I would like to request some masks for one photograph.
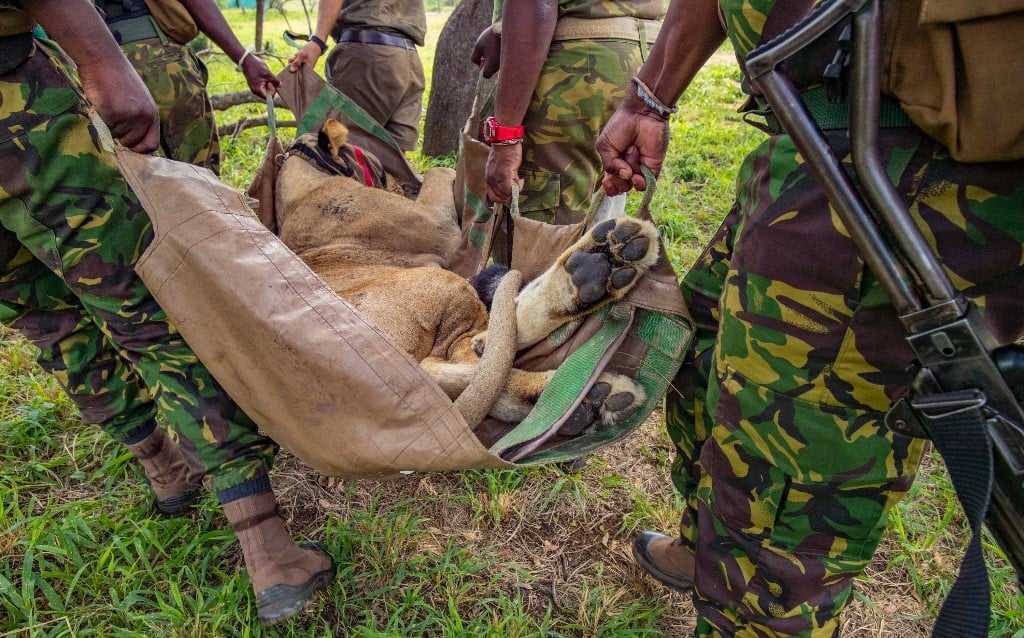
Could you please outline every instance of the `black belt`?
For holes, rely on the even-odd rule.
[[[144,15],[134,18],[122,19],[106,23],[118,44],[125,44],[141,40],[157,38],[161,37],[153,19],[150,15]]]
[[[353,42],[393,46],[413,51],[415,51],[416,45],[412,40],[398,35],[377,31],[364,29],[360,30],[351,29],[342,31],[336,39],[337,42]]]

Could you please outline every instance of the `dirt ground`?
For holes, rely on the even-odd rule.
[[[651,597],[666,609],[657,624],[667,637],[691,635],[695,614],[688,595],[674,593],[660,586],[637,567],[631,557],[630,542],[639,529],[630,529],[630,517],[636,517],[638,492],[648,504],[671,504],[672,488],[667,474],[672,449],[660,423],[662,415],[656,411],[636,432],[619,445],[607,448],[583,469],[580,478],[585,484],[582,499],[562,498],[545,505],[554,472],[532,479],[518,489],[498,496],[502,503],[488,504],[488,495],[475,490],[471,496],[507,514],[499,524],[482,524],[467,505],[466,484],[457,473],[417,475],[388,482],[321,480],[319,486],[308,481],[308,470],[286,455],[275,474],[282,507],[293,514],[292,531],[300,534],[303,519],[316,520],[329,513],[342,519],[371,501],[378,510],[387,510],[387,503],[415,502],[414,509],[433,539],[417,550],[440,553],[450,538],[486,554],[499,547],[501,560],[528,572],[533,578],[525,581],[512,569],[496,575],[497,585],[509,595],[522,594],[525,608],[539,620],[553,607],[564,612],[579,608],[589,589],[601,586],[609,590],[609,608],[627,598]],[[907,573],[899,567],[886,567],[895,546],[886,540],[856,589],[855,598],[844,614],[842,635],[856,637],[924,638],[930,635],[931,621],[927,606],[914,596],[915,589]],[[675,514],[670,507],[662,507],[662,531],[672,532]],[[615,489],[617,483],[629,489]]]

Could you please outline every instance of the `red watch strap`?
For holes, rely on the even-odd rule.
[[[500,142],[519,141],[523,139],[525,130],[524,126],[510,127],[501,125],[493,116],[489,116],[484,121],[482,125],[482,136],[484,141],[489,144]]]

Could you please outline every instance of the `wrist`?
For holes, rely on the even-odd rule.
[[[517,156],[521,154],[521,140],[509,143],[495,143],[490,146],[489,150],[491,155],[508,156]]]
[[[522,125],[513,127],[500,124],[494,116],[489,116],[483,121],[481,134],[483,141],[490,145],[495,146],[519,144],[523,141],[525,130]]]
[[[671,106],[661,101],[650,87],[637,76],[632,76],[629,88],[627,95],[633,97],[644,105],[644,109],[652,114],[659,119],[667,121],[671,115],[678,111],[678,107],[673,104]]]
[[[314,34],[309,37],[309,42],[316,44],[320,51],[320,55],[326,53],[328,49],[327,43],[321,38]]]
[[[244,64],[248,59],[258,57],[255,52],[255,47],[251,45],[247,47],[241,56],[238,60],[236,64],[236,69],[241,72]]]
[[[669,120],[669,116],[664,115],[660,112],[653,109],[639,96],[635,93],[635,86],[631,82],[626,94],[620,106],[620,110],[638,116],[654,119],[667,125]]]

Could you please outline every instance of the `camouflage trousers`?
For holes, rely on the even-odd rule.
[[[881,540],[891,508],[905,496],[915,477],[926,442],[890,432],[881,421],[891,402],[906,390],[912,354],[897,315],[787,136],[773,136],[746,158],[739,174],[736,204],[681,286],[697,327],[693,356],[678,375],[666,405],[667,428],[678,450],[672,476],[687,505],[681,520],[681,537],[694,548],[697,556],[695,597],[699,636],[838,636],[838,617],[850,598],[854,578],[865,568]],[[936,247],[953,282],[980,306],[999,341],[1009,344],[1022,335],[1024,311],[1024,162],[966,165],[952,161],[945,149],[913,128],[882,129],[881,143],[887,171],[929,242]],[[849,156],[845,132],[829,132],[838,158]]]
[[[277,448],[229,398],[177,332],[135,272],[134,266],[153,237],[150,220],[119,172],[113,157],[99,148],[86,103],[58,48],[39,42],[35,54],[18,68],[0,77],[0,322],[15,328],[39,348],[38,362],[56,377],[79,408],[84,422],[97,424],[121,442],[154,423],[158,410],[166,419],[178,444],[199,454],[219,494],[265,480]]]
[[[562,225],[580,222],[588,208],[604,171],[595,147],[597,137],[625,95],[630,80],[647,56],[638,41],[604,39],[557,41],[552,44],[524,119],[523,159],[518,173],[524,181],[519,200],[519,211],[524,217],[551,224]],[[477,223],[485,222],[493,216],[484,193],[475,193],[466,188],[465,206],[471,208]],[[499,229],[494,242],[495,261],[508,263],[504,229]],[[481,108],[480,121],[493,113],[492,99]],[[482,245],[483,237],[471,233],[469,239]],[[483,171],[483,165],[472,169]]]
[[[159,110],[161,127],[161,148],[164,156],[180,161],[205,167],[219,175],[220,166],[220,148],[213,108],[207,92],[208,70],[188,47],[169,40],[164,41],[153,38],[122,44],[121,48],[148,88]]]

